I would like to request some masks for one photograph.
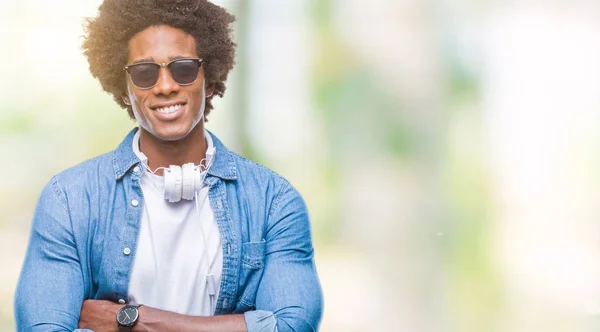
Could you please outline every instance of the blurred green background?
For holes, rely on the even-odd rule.
[[[326,297],[322,331],[377,331],[597,331],[600,326],[600,188],[599,184],[600,148],[600,4],[596,1],[391,0],[214,0],[236,15],[237,65],[231,75],[225,97],[217,101],[207,127],[236,152],[264,164],[290,180],[305,197],[311,214],[317,264]],[[41,190],[53,174],[115,148],[134,124],[90,76],[80,49],[83,18],[94,16],[101,0],[0,0],[0,172],[3,176],[0,187],[0,331],[14,331],[12,298],[26,247],[34,205]]]

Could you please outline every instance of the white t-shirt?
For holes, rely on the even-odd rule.
[[[140,181],[144,197],[144,205],[139,236],[129,284],[129,298],[130,302],[149,306],[186,315],[201,316],[213,315],[221,281],[223,256],[219,230],[208,198],[208,188],[205,184],[197,195],[198,209],[195,201],[182,199],[178,202],[170,203],[164,198],[164,178],[145,171]],[[139,150],[139,131],[134,136],[133,145],[134,151],[143,163],[148,159]],[[214,296],[209,296],[207,285],[207,276],[210,272],[214,277],[216,292]],[[211,136],[205,131],[208,149],[213,146]]]

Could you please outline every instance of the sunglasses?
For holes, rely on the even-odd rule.
[[[129,75],[133,84],[138,88],[143,89],[148,89],[154,87],[158,80],[161,67],[167,67],[173,80],[180,85],[188,85],[193,83],[197,80],[200,68],[204,60],[197,58],[185,58],[183,59],[177,59],[167,63],[142,62],[124,66],[124,69]]]

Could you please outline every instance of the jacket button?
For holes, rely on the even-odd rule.
[[[135,166],[133,170],[135,174],[138,174],[140,169],[139,166]]]
[[[120,304],[125,304],[126,303],[124,299],[119,299],[118,302]]]
[[[123,253],[126,255],[130,255],[131,251],[131,249],[127,247],[128,248],[124,248]]]
[[[135,207],[137,207],[139,205],[139,201],[135,199],[134,198],[131,202],[131,204]]]

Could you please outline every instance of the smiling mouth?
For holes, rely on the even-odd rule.
[[[184,104],[178,104],[174,105],[165,107],[155,108],[154,110],[160,113],[167,114],[173,113],[180,109],[180,108],[184,106]]]

